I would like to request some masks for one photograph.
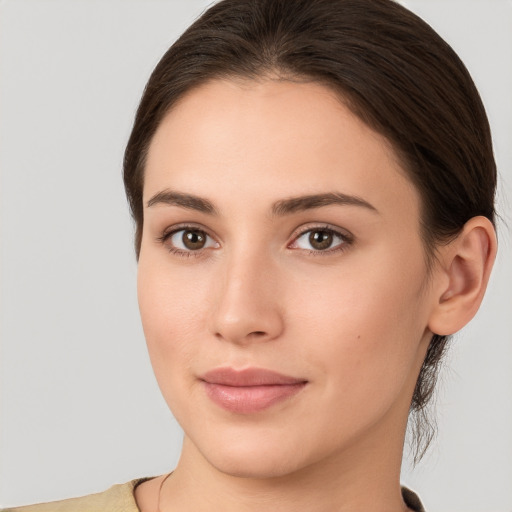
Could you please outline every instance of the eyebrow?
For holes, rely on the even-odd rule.
[[[323,207],[331,205],[352,206],[362,207],[379,214],[377,209],[370,203],[359,197],[335,192],[337,193],[327,193],[301,196],[282,200],[275,203],[272,208],[273,215],[281,216],[311,209]]]
[[[350,206],[362,207],[372,212],[379,213],[377,209],[370,203],[359,197],[336,192],[337,193],[327,193],[299,196],[281,200],[274,203],[272,207],[272,214],[276,216],[283,216],[301,211],[333,205]],[[212,202],[205,198],[193,195],[170,190],[164,190],[154,195],[147,203],[147,208],[160,204],[171,205],[202,212],[211,215],[218,215],[218,212]]]
[[[147,208],[160,204],[170,205],[198,211],[211,215],[217,215],[218,213],[213,204],[213,203],[208,200],[191,194],[187,194],[175,191],[168,190],[164,190],[154,195],[147,203]]]

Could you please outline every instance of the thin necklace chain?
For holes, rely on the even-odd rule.
[[[160,502],[162,489],[165,482],[171,475],[172,474],[172,470],[170,473],[168,473],[162,481],[159,487],[158,497],[157,506],[157,512],[161,512],[160,507]]]

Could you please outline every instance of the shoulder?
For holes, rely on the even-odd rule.
[[[131,481],[124,484],[114,485],[107,490],[102,492],[81,497],[51,502],[12,508],[1,509],[0,512],[103,512],[107,511],[112,512],[139,512],[134,496],[134,490],[137,485],[147,480],[146,478]]]

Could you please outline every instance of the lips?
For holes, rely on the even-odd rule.
[[[307,380],[288,376],[270,370],[255,368],[250,368],[239,371],[231,368],[218,368],[204,374],[200,379],[203,383],[207,396],[217,405],[231,412],[246,414],[262,411],[277,403],[288,399],[300,392],[307,384]]]

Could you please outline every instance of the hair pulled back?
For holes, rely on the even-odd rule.
[[[210,8],[188,28],[164,55],[150,77],[140,103],[124,156],[124,183],[132,214],[136,224],[135,245],[138,257],[142,237],[144,168],[148,149],[153,136],[163,118],[181,97],[195,87],[215,78],[245,78],[258,80],[268,78],[315,81],[330,87],[359,118],[390,141],[402,164],[404,171],[420,194],[422,231],[427,263],[431,263],[437,246],[455,237],[471,217],[482,215],[494,222],[494,200],[496,184],[496,169],[488,120],[477,90],[466,68],[450,46],[425,22],[392,0],[222,0]],[[434,334],[417,382],[411,406],[414,418],[416,445],[415,459],[420,459],[435,433],[435,423],[429,419],[425,409],[432,396],[441,359],[447,344],[447,337]]]

